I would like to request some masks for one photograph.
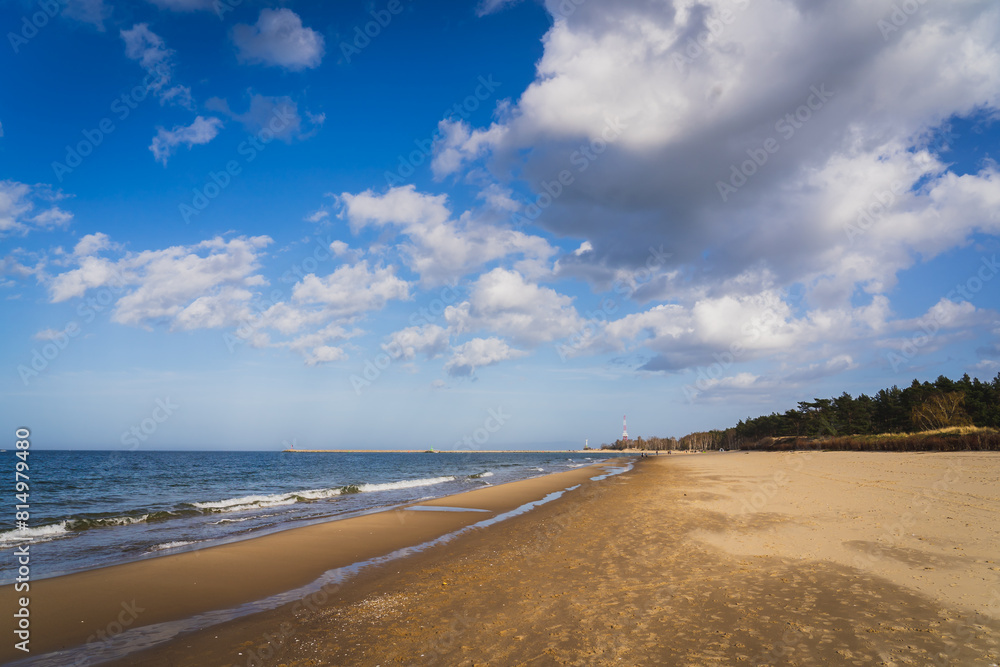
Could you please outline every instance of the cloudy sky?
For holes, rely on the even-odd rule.
[[[245,0],[4,0],[0,5],[6,43],[0,47],[0,356],[3,430],[27,425],[39,447],[123,448],[450,447],[468,437],[482,448],[591,445],[614,441],[627,412],[631,435],[679,435],[794,406],[795,401],[967,373],[988,381],[1000,371],[1000,172],[1000,7],[991,0],[547,0],[316,2]]]

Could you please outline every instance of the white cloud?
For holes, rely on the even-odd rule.
[[[390,335],[386,343],[382,344],[382,349],[394,357],[400,357],[406,360],[414,360],[418,354],[422,354],[429,358],[436,358],[448,350],[450,337],[448,330],[443,327],[432,324],[408,327]]]
[[[634,287],[633,299],[652,303],[649,309],[595,330],[580,349],[652,350],[651,369],[672,370],[707,362],[741,337],[733,334],[760,304],[772,303],[778,318],[749,343],[743,359],[792,355],[796,344],[818,351],[826,335],[836,342],[878,339],[894,329],[887,297],[901,274],[919,262],[964,245],[977,234],[1000,235],[1000,169],[987,160],[970,174],[951,171],[951,157],[934,138],[943,122],[953,118],[995,114],[1000,104],[1000,21],[1000,6],[986,0],[922,5],[900,30],[884,36],[878,26],[894,12],[894,0],[846,0],[834,3],[794,0],[734,4],[728,0],[676,0],[667,12],[661,3],[590,0],[563,16],[554,2],[545,4],[554,17],[533,82],[496,123],[480,128],[445,119],[435,155],[435,176],[489,173],[503,186],[539,197],[562,171],[572,177],[534,222],[560,238],[587,239],[587,244],[559,258],[559,276],[586,278],[602,290],[616,279]],[[648,263],[649,248],[663,246],[670,257],[642,280],[630,279]],[[803,293],[794,315],[782,298],[793,288]],[[510,3],[486,0],[478,8],[485,14]],[[848,354],[841,346],[824,358]]]
[[[111,243],[107,234],[98,231],[97,233],[86,235],[80,239],[74,248],[73,254],[77,256],[89,256],[111,247]]]
[[[190,126],[176,126],[170,131],[160,127],[149,148],[153,152],[155,159],[165,165],[177,147],[183,144],[190,148],[195,145],[207,144],[217,136],[222,126],[222,121],[214,117],[205,118],[198,115]]]
[[[474,374],[476,369],[498,363],[502,361],[519,358],[527,355],[523,351],[512,348],[504,341],[495,337],[488,338],[475,338],[453,349],[453,354],[444,366],[447,373],[453,376],[470,376]]]
[[[276,9],[262,9],[255,25],[238,24],[232,31],[233,40],[237,48],[237,56],[240,61],[245,62],[279,66],[295,71],[319,66],[324,54],[324,39],[321,34],[309,28],[303,27],[300,17],[289,8]]]
[[[171,104],[193,109],[193,101],[189,87],[177,85],[168,88],[173,72],[173,51],[167,48],[163,39],[151,31],[146,23],[140,23],[127,30],[121,30],[120,35],[125,43],[126,57],[139,63],[142,68],[148,72],[144,83],[148,89],[156,94],[161,104]]]
[[[382,196],[370,190],[356,195],[345,193],[341,195],[345,215],[354,230],[370,225],[378,227],[393,226],[400,228],[409,240],[399,246],[407,266],[420,275],[423,283],[432,285],[451,282],[493,261],[513,255],[523,256],[517,267],[523,272],[535,275],[549,272],[548,259],[555,251],[543,238],[479,221],[470,212],[453,221],[445,195],[430,195],[417,192],[413,185],[391,189]]]
[[[445,312],[445,319],[456,333],[485,330],[509,337],[517,344],[532,346],[569,336],[583,325],[584,321],[572,306],[572,299],[551,289],[527,282],[519,272],[496,268],[478,278],[472,287],[469,300],[456,306],[449,306]]]
[[[263,134],[290,143],[293,139],[298,140],[309,138],[317,132],[325,119],[322,113],[318,116],[307,113],[308,123],[303,122],[298,110],[298,105],[288,96],[274,97],[252,94],[248,110],[241,114],[234,113],[225,99],[213,98],[206,101],[206,108],[228,115],[243,124],[247,131],[253,134]],[[305,124],[309,126],[308,130],[304,129]]]
[[[343,348],[333,345],[329,345],[330,342],[343,342],[363,333],[356,329],[348,330],[336,323],[332,323],[314,333],[300,336],[288,343],[278,344],[287,347],[302,354],[304,358],[306,365],[315,366],[342,360],[349,357]]]
[[[490,147],[500,141],[506,132],[506,127],[496,124],[485,130],[472,130],[465,121],[445,119],[439,122],[439,132],[440,138],[433,147],[432,171],[437,180],[454,173],[466,163],[485,155]]]
[[[302,304],[320,304],[325,312],[334,317],[349,319],[366,312],[383,308],[388,301],[394,299],[405,300],[410,298],[409,283],[397,277],[392,267],[379,267],[371,270],[366,260],[353,265],[343,265],[327,276],[319,277],[314,274],[307,274],[292,290],[293,301]]]
[[[50,202],[63,198],[62,195],[52,193],[44,186],[38,185],[34,186],[9,180],[1,180],[0,185],[0,238],[12,235],[23,235],[33,230],[44,230],[67,226],[74,216]],[[35,209],[41,203],[41,210]]]
[[[306,356],[306,364],[312,366],[342,360],[348,357],[343,349],[338,347],[324,345],[313,348]]]
[[[112,13],[112,7],[104,2],[104,0],[68,0],[62,15],[69,18],[92,25],[100,32],[105,32],[104,22],[110,18]]]
[[[259,252],[271,242],[270,237],[238,237],[227,242],[219,237],[190,246],[180,246],[128,254],[116,261],[90,256],[78,257],[78,267],[52,277],[49,286],[51,302],[59,302],[82,296],[90,289],[106,287],[114,301],[112,321],[147,328],[154,322],[166,322],[173,329],[191,329],[233,326],[250,316],[248,301],[252,295],[249,289],[266,283],[257,273]]]

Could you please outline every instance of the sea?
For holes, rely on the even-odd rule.
[[[0,504],[0,553],[29,543],[33,578],[42,578],[211,546],[314,523],[341,519],[413,502],[572,469],[619,456],[613,452],[519,453],[445,452],[437,453],[403,453],[381,452],[347,453],[32,450],[28,457],[28,526],[16,527],[14,473],[9,475],[6,513]],[[15,581],[15,558],[3,558],[0,585]],[[15,471],[15,450],[0,454],[7,470]]]

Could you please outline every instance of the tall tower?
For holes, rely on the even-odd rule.
[[[622,439],[627,445],[629,438],[627,431],[627,424],[626,417],[627,416],[623,415],[623,430]]]

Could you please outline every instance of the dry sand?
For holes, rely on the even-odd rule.
[[[593,665],[994,665],[1000,662],[1000,522],[1000,454],[740,453],[662,456],[638,460],[634,471],[598,482],[587,482],[549,504],[410,557],[364,571],[347,583],[283,608],[220,625],[120,661],[119,665],[424,665]],[[501,500],[503,486],[436,502],[446,506],[486,507]],[[409,512],[413,515],[446,517],[464,514]],[[294,567],[296,549],[287,549],[289,567]],[[276,535],[290,541],[299,530]]]

